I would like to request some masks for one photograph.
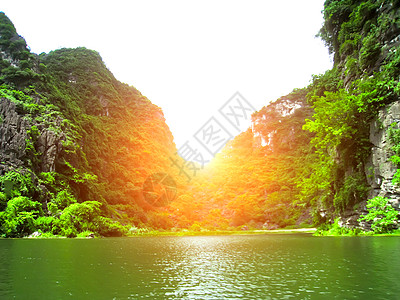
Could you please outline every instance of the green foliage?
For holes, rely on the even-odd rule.
[[[31,196],[36,190],[35,186],[32,179],[33,175],[25,171],[21,170],[16,170],[14,171],[9,171],[4,175],[0,177],[0,185],[4,193],[10,198],[18,196]]]
[[[22,91],[17,90],[13,89],[8,86],[3,84],[4,85],[0,85],[0,97],[3,97],[8,99],[16,104],[17,108],[18,108],[23,111],[29,113],[39,113],[40,111],[40,107],[33,99],[33,98]]]
[[[303,127],[304,129],[315,133],[312,143],[317,147],[318,151],[322,151],[328,148],[335,148],[345,139],[351,139],[356,130],[352,125],[357,122],[355,113],[355,103],[354,96],[348,94],[345,90],[341,90],[338,92],[325,92],[325,96],[321,97],[314,97],[313,102],[315,113],[313,116],[314,120],[307,119],[306,123]]]
[[[312,161],[314,162],[308,166],[311,169],[308,175],[303,178],[298,178],[298,186],[300,189],[299,197],[302,203],[309,203],[313,207],[317,208],[320,204],[324,207],[331,207],[332,203],[332,199],[334,194],[332,183],[334,176],[334,162],[328,155],[323,158],[319,158],[315,157]]]
[[[314,205],[315,209],[324,208],[331,214],[351,207],[365,198],[368,190],[365,175],[365,162],[370,152],[371,145],[369,141],[369,125],[380,108],[399,98],[399,75],[400,58],[397,44],[393,42],[399,29],[397,8],[386,1],[358,1],[348,0],[336,1],[326,0],[324,7],[324,23],[319,34],[334,55],[334,68],[323,75],[315,77],[309,87],[308,100],[313,106],[315,112],[312,119],[307,120],[304,129],[316,134],[312,141],[318,156],[311,165],[314,173],[304,178],[299,184],[301,190],[301,199],[307,199]],[[400,162],[396,154],[391,158],[396,164]],[[397,179],[400,175],[395,175],[394,183]]]
[[[45,66],[49,84],[45,86],[46,98],[50,100],[60,108],[66,118],[66,124],[71,133],[62,141],[64,149],[63,154],[59,161],[61,167],[58,171],[66,176],[73,189],[75,195],[78,199],[91,200],[98,200],[112,205],[129,203],[132,207],[136,205],[133,190],[140,188],[147,176],[152,173],[171,169],[171,164],[168,155],[176,151],[175,146],[171,143],[172,137],[164,122],[161,111],[153,105],[135,89],[118,82],[106,67],[97,52],[83,48],[75,49],[62,49],[41,55],[40,59]],[[81,143],[85,145],[85,149],[80,148]]]
[[[309,101],[313,104],[314,112],[313,118],[306,120],[303,129],[315,134],[311,141],[315,148],[317,156],[310,166],[313,172],[298,182],[301,189],[300,198],[311,203],[315,208],[322,207],[331,210],[342,211],[350,205],[362,200],[368,190],[363,170],[363,162],[369,154],[370,148],[368,137],[368,114],[361,112],[360,96],[357,92],[341,89],[334,91],[325,91],[324,96],[318,96],[317,92],[312,92],[321,88],[320,82],[324,80],[319,79],[310,86],[311,91],[308,95]],[[344,174],[352,169],[352,173]]]
[[[398,217],[399,213],[392,207],[390,203],[390,199],[379,196],[368,200],[366,206],[369,214],[361,216],[358,220],[360,222],[365,221],[372,222],[371,229],[376,233],[388,233],[393,231],[397,226]]]
[[[359,55],[359,61],[360,69],[367,73],[369,69],[370,71],[374,66],[374,64],[377,60],[380,54],[381,46],[377,38],[377,30],[375,25],[371,25],[370,34],[365,37],[362,41],[362,44]]]
[[[80,233],[84,231],[92,231],[93,227],[95,227],[94,221],[99,217],[100,211],[101,203],[94,201],[87,201],[82,203],[75,203],[67,207],[62,211],[59,224],[60,228],[61,234],[70,237],[76,237]]]
[[[0,232],[3,236],[8,237],[20,237],[25,236],[31,233],[35,230],[35,219],[39,214],[41,212],[40,203],[33,201],[26,197],[22,196],[17,196],[8,201],[6,209],[0,213]]]
[[[261,229],[265,223],[272,228],[294,226],[303,211],[308,209],[310,202],[299,200],[298,180],[310,172],[309,161],[314,152],[310,144],[312,134],[302,129],[306,118],[310,118],[313,111],[306,101],[307,89],[294,90],[290,95],[284,96],[253,114],[253,130],[248,130],[235,137],[191,183],[187,193],[175,200],[172,206],[173,212],[174,227],[192,229],[224,230],[243,226]],[[261,138],[269,143],[261,144]]]
[[[319,227],[314,235],[319,236],[349,236],[366,235],[358,228],[353,228],[353,229],[342,226],[340,226],[339,221],[340,223],[340,218],[336,218],[333,224],[323,224]]]
[[[55,228],[53,228],[53,233],[60,234],[69,237],[74,237],[90,232],[95,234],[99,234],[103,236],[120,236],[127,233],[127,228],[126,228],[117,222],[105,217],[101,216],[101,209],[102,204],[96,201],[88,201],[81,203],[74,203],[68,206],[62,211],[58,222],[55,223]]]
[[[98,226],[97,231],[101,236],[112,237],[126,235],[128,232],[128,226],[124,226],[122,225],[118,222],[106,217],[100,216],[98,217],[97,224]]]
[[[57,208],[63,209],[71,205],[71,204],[75,204],[77,202],[75,198],[71,193],[66,190],[63,190],[58,193],[54,200],[54,203],[59,207]]]
[[[74,237],[85,231],[90,231],[105,236],[119,236],[127,233],[127,229],[117,222],[103,216],[100,209],[102,204],[96,201],[88,201],[81,203],[76,203],[76,199],[69,191],[65,190],[60,191],[52,201],[47,204],[49,216],[44,215],[41,203],[34,201],[27,197],[19,195],[30,190],[27,187],[30,183],[26,176],[23,176],[19,173],[14,173],[8,172],[4,177],[13,179],[17,183],[19,188],[13,189],[11,194],[8,196],[4,193],[0,193],[0,203],[4,210],[0,212],[0,233],[6,237],[20,237],[28,235],[35,231],[39,230],[44,233],[48,232],[52,234]]]
[[[23,38],[18,35],[12,23],[4,14],[0,12],[0,96],[14,103],[18,114],[26,121],[25,159],[23,168],[15,170],[5,162],[5,171],[0,178],[0,207],[5,210],[10,199],[21,196],[36,200],[46,211],[26,216],[28,227],[49,234],[72,236],[92,232],[98,235],[114,236],[127,233],[127,229],[117,221],[106,217],[111,215],[116,219],[126,217],[125,221],[131,221],[142,225],[146,218],[134,191],[140,188],[147,176],[153,173],[172,169],[169,156],[176,151],[172,136],[165,122],[161,109],[152,104],[134,88],[117,81],[107,68],[97,52],[83,48],[58,50],[38,56],[31,54]],[[56,143],[55,164],[51,166],[51,173],[46,165],[47,146],[42,143],[54,138]],[[122,211],[115,212],[110,205],[121,205]],[[171,170],[171,175],[177,175],[180,170]]]
[[[312,83],[307,90],[308,94],[307,93],[307,98],[308,102],[312,104],[314,99],[319,99],[316,97],[321,97],[325,95],[325,92],[336,92],[341,89],[343,89],[343,82],[341,79],[341,74],[339,69],[335,67],[327,71],[323,74],[317,75],[312,75]]]
[[[50,216],[41,216],[34,220],[34,225],[35,229],[43,233],[49,232],[47,233],[52,233],[55,224],[57,223],[58,219],[54,217]]]
[[[36,152],[35,145],[35,144],[40,134],[36,126],[35,125],[30,128],[32,129],[27,130],[27,134],[28,138],[26,139],[25,140],[25,148],[27,155],[31,156],[32,158],[36,157],[35,158],[40,154]]]
[[[390,158],[390,159],[397,167],[395,174],[394,174],[392,182],[396,185],[398,186],[400,183],[400,167],[399,169],[400,163],[400,128],[399,130],[398,125],[395,121],[388,130],[388,136],[392,146],[391,148],[394,153]]]
[[[92,237],[94,236],[94,233],[90,231],[85,231],[80,233],[76,236],[79,238],[83,238]]]
[[[54,185],[56,182],[56,172],[41,172],[39,175],[40,178],[43,184],[52,185]]]
[[[365,179],[362,174],[356,173],[357,174],[350,175],[345,178],[343,184],[338,191],[334,198],[333,203],[334,206],[337,211],[343,211],[352,204],[355,204],[360,202],[367,197],[367,194],[370,188],[365,184]]]
[[[25,40],[20,36],[17,33],[11,21],[7,18],[3,12],[0,12],[0,49],[4,53],[0,59],[0,84],[6,83],[17,87],[21,87],[29,85],[33,82],[41,79],[40,75],[34,70],[35,61],[35,57],[27,47]]]
[[[8,200],[7,201],[7,197],[6,193],[2,192],[0,192],[0,211],[4,210],[6,208]]]
[[[333,1],[327,0],[329,1],[325,1],[324,10],[324,23],[319,33],[319,35],[329,48],[330,52],[335,54],[335,62],[338,63],[347,57],[357,57],[364,37],[376,31],[376,26],[378,14],[377,10],[383,1],[355,1],[351,0]]]
[[[4,14],[0,12],[0,49],[3,53],[0,63],[0,96],[14,103],[18,114],[22,115],[28,124],[24,168],[16,170],[7,165],[0,179],[1,232],[5,236],[23,236],[37,229],[45,234],[64,235],[69,237],[95,235],[114,236],[127,233],[127,229],[118,222],[161,229],[178,228],[227,228],[231,226],[250,226],[255,228],[267,223],[273,226],[294,226],[301,213],[312,208],[316,217],[320,208],[328,212],[328,217],[355,205],[366,197],[367,192],[364,165],[370,150],[368,123],[376,116],[376,110],[400,97],[400,52],[392,41],[398,34],[396,11],[385,1],[326,0],[324,11],[324,24],[319,34],[334,55],[335,68],[315,77],[310,86],[280,98],[253,115],[254,133],[250,129],[231,141],[210,166],[189,186],[184,184],[179,169],[171,167],[170,157],[177,151],[161,111],[135,89],[117,81],[107,68],[97,52],[85,48],[61,49],[37,56],[31,54],[23,38],[18,35],[13,25]],[[159,172],[167,172],[175,178],[181,191],[174,205],[156,210],[147,208],[138,192],[149,175]],[[51,172],[43,167],[44,157],[37,142],[48,133],[57,137],[57,152]],[[393,127],[393,162],[400,166],[400,138]],[[336,222],[329,231],[339,234],[351,234]],[[254,131],[267,142],[264,146],[256,145]],[[297,107],[287,114],[281,112],[285,105]],[[400,175],[395,174],[394,183],[400,182]]]

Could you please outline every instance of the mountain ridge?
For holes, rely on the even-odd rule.
[[[36,55],[30,52],[24,39],[18,35],[12,23],[4,14],[0,14],[0,184],[0,235],[8,237],[27,236],[37,231],[45,236],[60,235],[72,237],[89,235],[114,236],[154,229],[161,230],[187,230],[272,229],[284,227],[331,226],[341,233],[356,233],[360,230],[374,230],[374,220],[363,217],[371,212],[371,205],[379,199],[386,209],[400,210],[400,135],[399,131],[400,67],[400,1],[327,1],[324,6],[324,22],[319,34],[334,56],[334,67],[323,74],[313,76],[310,86],[292,92],[270,103],[252,115],[252,126],[227,144],[207,166],[195,166],[198,175],[188,180],[181,170],[190,163],[180,158],[162,111],[134,88],[119,82],[107,68],[97,52],[86,48],[62,49]],[[385,230],[399,228],[398,213]],[[379,217],[385,221],[384,213]]]

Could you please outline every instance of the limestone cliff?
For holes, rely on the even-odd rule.
[[[352,102],[343,113],[348,114],[350,110],[354,120],[348,119],[346,125],[351,128],[350,139],[342,139],[341,143],[334,149],[336,169],[331,191],[333,204],[341,202],[341,207],[325,207],[324,214],[331,209],[331,220],[339,214],[342,224],[349,227],[359,227],[368,228],[369,224],[359,224],[358,219],[360,215],[366,213],[366,201],[376,196],[382,196],[388,198],[394,208],[400,211],[400,187],[393,183],[394,175],[399,166],[395,164],[391,158],[394,154],[393,149],[394,143],[390,136],[390,130],[397,128],[400,117],[399,70],[400,1],[328,1],[324,5],[324,24],[320,32],[320,36],[334,55],[334,66],[332,74],[339,79],[331,91],[335,92],[342,90],[341,94],[349,96]]]
[[[16,104],[5,98],[0,98],[0,159],[1,163],[0,168],[0,175],[2,175],[12,167],[17,168],[24,167],[26,162],[26,141],[28,137],[27,130],[29,126],[28,121],[16,112]]]
[[[369,198],[372,198],[376,196],[381,196],[390,198],[394,207],[400,211],[400,188],[392,183],[397,167],[390,158],[394,154],[392,150],[393,144],[390,138],[389,133],[393,126],[397,127],[400,120],[400,101],[396,101],[380,110],[376,119],[371,122],[370,133],[370,140],[373,145],[371,151],[371,155],[366,165],[367,178],[371,188]]]
[[[0,159],[1,163],[0,168],[0,176],[12,169],[19,169],[23,168],[32,169],[34,166],[32,160],[34,156],[40,163],[35,166],[37,172],[51,172],[55,171],[55,162],[63,149],[62,142],[65,138],[65,134],[61,132],[57,133],[44,124],[32,120],[32,115],[18,108],[17,104],[4,97],[0,99]],[[37,129],[37,137],[33,143],[32,139],[32,127]],[[62,119],[58,118],[53,121],[54,126],[60,126]],[[30,145],[34,148],[29,148]]]
[[[168,170],[171,166],[170,157],[176,150],[172,135],[166,123],[161,109],[153,104],[135,88],[119,82],[107,68],[97,52],[86,48],[62,49],[39,55],[31,53],[24,39],[18,35],[14,26],[4,13],[0,13],[0,236],[24,236],[38,230],[44,233],[68,236],[75,236],[82,233],[91,232],[97,235],[119,235],[126,230],[117,220],[125,224],[152,224],[152,212],[145,212],[137,195],[147,177],[156,172],[178,173],[178,170]]]

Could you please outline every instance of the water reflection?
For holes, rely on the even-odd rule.
[[[400,247],[400,238],[345,238],[313,237],[306,235],[278,236],[229,236],[130,238],[83,240],[0,240],[0,298],[33,299],[174,299],[314,299],[324,298],[349,299],[396,299],[400,286],[397,280],[400,260],[397,254]]]
[[[10,258],[12,249],[12,244],[6,241],[2,242],[4,243],[0,243],[0,297],[1,299],[10,298],[10,287],[12,284],[11,276],[10,272],[12,267],[11,264]]]

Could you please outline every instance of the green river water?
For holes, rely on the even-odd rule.
[[[88,239],[0,239],[0,299],[194,299],[400,299],[400,237],[315,237],[305,234],[290,235],[272,235],[153,237]]]

